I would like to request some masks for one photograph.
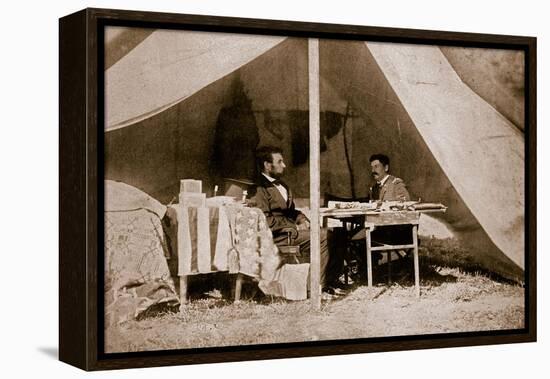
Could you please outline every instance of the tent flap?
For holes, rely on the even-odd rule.
[[[215,81],[239,68],[283,41],[285,37],[262,36],[224,33],[185,32],[170,30],[157,30],[106,71],[105,93],[106,109],[106,131],[120,128],[152,116],[185,99]]]
[[[462,82],[438,47],[414,45],[373,43],[366,44],[416,126],[419,132],[443,170],[466,204],[496,245],[517,265],[524,269],[524,170],[524,137],[511,123]]]

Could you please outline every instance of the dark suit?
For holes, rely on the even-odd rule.
[[[310,230],[298,230],[297,223],[301,219],[307,219],[301,212],[295,209],[292,192],[288,186],[283,182],[280,183],[286,188],[289,200],[285,201],[279,190],[263,174],[256,181],[256,186],[251,192],[251,203],[255,206],[261,209],[264,213],[268,224],[273,234],[274,243],[278,246],[284,246],[288,245],[287,231],[291,233],[291,245],[300,245],[300,252],[301,256],[299,259],[301,263],[306,263],[310,262]],[[329,258],[327,244],[326,229],[321,229],[320,273],[321,283],[323,287],[327,284],[326,271]]]

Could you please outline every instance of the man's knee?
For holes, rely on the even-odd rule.
[[[327,241],[328,231],[328,229],[326,228],[321,228],[320,231],[320,237],[321,241]]]
[[[305,243],[309,243],[310,239],[310,231],[308,230],[299,230],[297,236],[296,235],[296,239],[293,240],[293,244],[298,245],[304,244]]]

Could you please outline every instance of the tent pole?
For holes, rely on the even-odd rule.
[[[319,310],[321,303],[320,270],[320,225],[319,221],[320,193],[320,105],[319,82],[319,40],[311,37],[308,41],[309,105],[309,138],[310,154],[309,158],[310,168],[310,209],[311,213],[310,220],[310,225],[311,229],[310,238],[311,280],[310,287],[312,310]]]

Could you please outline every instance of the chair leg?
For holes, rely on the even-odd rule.
[[[372,262],[371,241],[371,232],[370,228],[366,228],[366,249],[367,271],[367,285],[369,288],[372,287],[373,283],[372,274]]]
[[[344,282],[347,286],[348,283],[349,272],[349,266],[346,260],[345,262],[344,260],[343,265],[343,272],[342,270],[344,277]]]

